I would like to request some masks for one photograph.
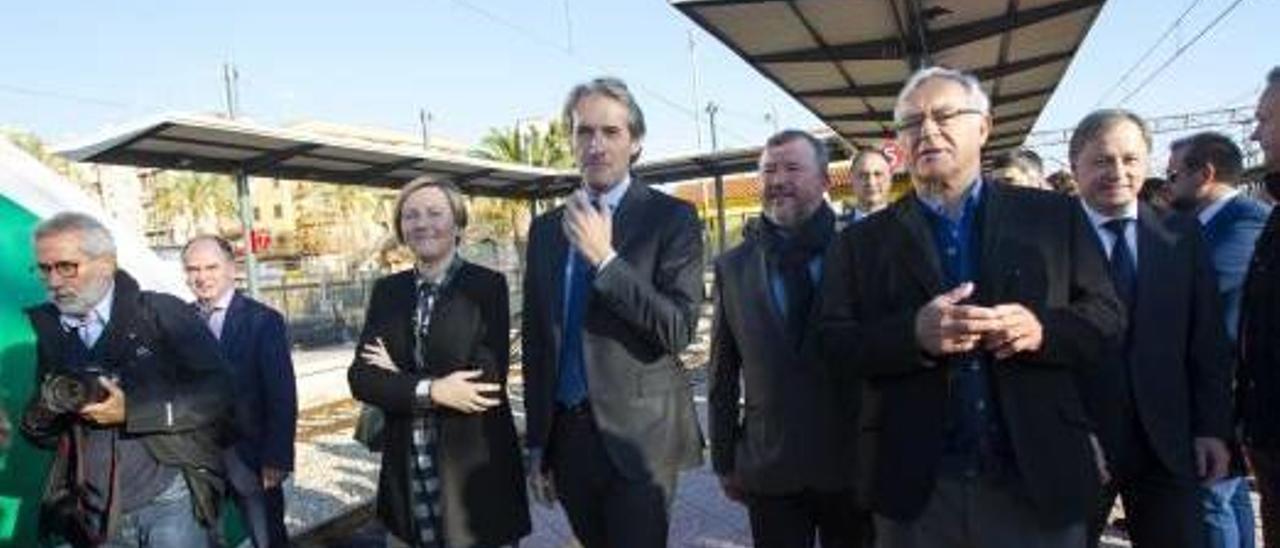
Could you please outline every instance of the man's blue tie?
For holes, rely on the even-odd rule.
[[[1125,305],[1127,310],[1132,311],[1136,296],[1137,287],[1137,277],[1134,259],[1127,243],[1126,230],[1128,223],[1132,222],[1132,219],[1121,218],[1108,221],[1102,225],[1115,237],[1111,250],[1109,269],[1117,294]]]
[[[580,403],[587,398],[587,387],[584,364],[583,327],[587,301],[594,274],[593,270],[576,250],[570,249],[569,285],[565,303],[559,370],[559,377],[556,389],[556,402],[571,407]]]

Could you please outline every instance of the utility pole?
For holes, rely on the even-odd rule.
[[[726,250],[727,242],[726,213],[725,208],[723,175],[720,171],[717,163],[714,159],[710,165],[716,170],[714,174],[715,186],[715,197],[717,212],[717,254],[722,253]],[[718,151],[718,141],[716,121],[718,106],[713,102],[709,102],[706,108],[709,124],[712,156]]]
[[[421,128],[424,151],[429,151],[430,147],[431,127],[433,120],[433,115],[424,108],[420,108],[419,113],[420,128]]]
[[[242,166],[234,171],[233,176],[236,186],[240,217],[245,245],[244,263],[246,275],[247,288],[250,296],[257,298],[259,294],[257,261],[254,248],[253,227],[253,209],[249,184],[248,175]],[[238,72],[233,63],[223,63],[224,93],[228,119],[235,120],[238,114]]]
[[[224,97],[226,108],[226,112],[229,119],[235,119],[238,114],[238,72],[232,63],[223,63]]]
[[[769,111],[765,113],[764,117],[767,123],[771,123],[774,135],[780,131],[780,125],[776,106],[771,103],[769,106]]]
[[[566,49],[567,53],[572,54],[574,50],[573,37],[573,31],[571,13],[569,4],[569,0],[563,0],[563,4],[566,30]]]
[[[691,74],[691,92],[694,116],[695,140],[697,150],[702,151],[700,108],[698,108],[699,102],[699,79],[698,66],[696,56],[696,44],[694,37],[693,30],[689,29],[688,34],[688,47],[690,60]]]

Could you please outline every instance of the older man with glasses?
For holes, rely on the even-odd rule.
[[[1106,341],[1119,337],[1123,323],[1119,303],[1109,286],[1101,254],[1091,244],[1085,216],[1066,198],[1056,194],[995,184],[981,178],[981,150],[990,133],[989,101],[973,76],[937,66],[912,75],[897,99],[898,142],[906,154],[914,191],[884,211],[846,229],[832,245],[825,266],[821,327],[824,349],[836,380],[864,397],[858,427],[860,481],[875,517],[876,545],[887,548],[936,548],[981,546],[1078,547],[1085,543],[1087,518],[1097,496],[1099,479],[1074,373],[1095,363]]]

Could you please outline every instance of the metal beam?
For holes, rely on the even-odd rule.
[[[450,178],[454,183],[460,186],[470,181],[486,177],[498,171],[496,170],[498,169],[488,168],[465,173],[459,174]]]
[[[424,161],[424,158],[409,158],[399,161],[375,166],[353,175],[356,180],[363,181],[361,184],[368,184],[375,180],[383,177],[397,170],[411,166]]]
[[[103,151],[108,152],[116,150],[126,150],[133,145],[145,139],[157,137],[157,135],[174,126],[168,122],[159,124],[140,133],[126,140]],[[96,162],[98,157],[103,153],[78,161],[89,162]]]
[[[935,53],[968,44],[1081,10],[1102,5],[1103,0],[1069,0],[1029,9],[947,28],[927,31],[928,44],[923,45],[910,43],[897,36],[890,38],[773,53],[756,56],[759,63],[827,62],[903,59],[914,54]]]
[[[1034,69],[1057,62],[1071,59],[1075,53],[1075,49],[1047,54],[1010,63],[985,67],[971,71],[980,80],[990,80]]]
[[[794,94],[801,99],[824,98],[869,98],[874,97],[895,98],[905,82],[899,81],[859,86],[855,89],[845,88],[835,88],[798,92]],[[1074,54],[1074,50],[1056,52],[1003,65],[992,65],[969,71],[980,80],[989,80],[1041,67],[1045,65],[1070,59]]]
[[[991,98],[992,107],[994,108],[1006,104],[1012,103],[1031,98],[1052,94],[1057,86],[1052,86],[1023,92],[1007,94],[997,94]]]
[[[270,170],[279,164],[290,159],[322,147],[323,145],[312,143],[308,143],[257,156],[245,161],[242,170],[245,173],[250,175]]]

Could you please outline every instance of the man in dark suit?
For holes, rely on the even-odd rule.
[[[824,144],[806,132],[788,129],[769,138],[760,160],[763,214],[743,243],[725,253],[716,263],[715,310],[709,380],[709,420],[712,462],[726,496],[747,505],[756,547],[809,547],[819,538],[826,548],[861,546],[862,526],[853,491],[853,431],[847,427],[856,415],[857,391],[837,392],[818,353],[815,321],[823,256],[835,230],[835,214],[822,198],[829,185],[827,174],[828,154]],[[738,399],[745,391],[745,406]]]
[[[1151,140],[1143,120],[1125,110],[1101,110],[1084,117],[1071,137],[1069,152],[1085,212],[1094,228],[1092,244],[1107,255],[1112,283],[1130,315],[1127,333],[1121,344],[1114,345],[1099,368],[1080,376],[1087,406],[1098,430],[1114,481],[1108,483],[1094,518],[1091,542],[1096,544],[1116,494],[1123,498],[1130,534],[1136,546],[1175,547],[1204,546],[1197,482],[1211,483],[1225,475],[1229,458],[1225,443],[1231,431],[1231,366],[1214,272],[1195,219],[1176,214],[1165,214],[1137,200],[1147,173]]]
[[[857,222],[887,207],[891,197],[893,170],[890,160],[886,153],[878,149],[861,149],[850,159],[850,177],[856,204],[839,220],[846,226]]]
[[[1176,141],[1171,145],[1167,173],[1174,208],[1197,217],[1217,278],[1217,286],[1224,308],[1225,330],[1233,345],[1237,342],[1242,290],[1247,269],[1254,252],[1255,242],[1265,226],[1271,207],[1245,194],[1236,188],[1243,169],[1242,151],[1229,137],[1215,132],[1203,132]],[[1233,439],[1230,446],[1232,458],[1228,477],[1202,489],[1200,495],[1205,514],[1205,525],[1211,548],[1251,547],[1255,545],[1255,524],[1249,484],[1244,477],[1247,473],[1238,441]]]
[[[576,536],[587,547],[663,546],[666,542],[669,510],[678,470],[700,464],[702,443],[687,375],[676,355],[693,340],[698,308],[703,298],[701,227],[691,206],[650,188],[630,175],[630,165],[639,155],[644,134],[643,115],[622,81],[603,77],[573,88],[564,111],[583,185],[564,205],[535,219],[531,226],[523,294],[522,337],[532,489],[541,500],[549,500],[551,486],[562,502]]]
[[[293,468],[297,405],[295,377],[283,318],[277,311],[235,290],[235,262],[233,250],[227,240],[214,236],[199,236],[186,243],[182,255],[187,283],[196,298],[195,307],[219,342],[221,353],[232,368],[235,384],[238,443],[224,451],[224,460],[232,493],[254,546],[261,548],[288,545],[288,537],[284,522],[283,482]]]
[[[1264,543],[1268,546],[1280,546],[1280,406],[1276,402],[1280,401],[1280,208],[1274,208],[1257,242],[1244,285],[1240,324],[1240,373],[1237,384],[1243,421],[1244,440],[1260,493]],[[1257,123],[1251,138],[1259,143],[1265,159],[1265,187],[1273,200],[1280,200],[1280,65],[1269,71],[1266,88],[1259,99],[1255,116]]]
[[[55,451],[40,514],[42,534],[57,534],[73,546],[203,546],[217,521],[224,488],[220,447],[231,419],[231,378],[212,337],[185,303],[170,295],[142,290],[131,276],[117,267],[115,242],[106,228],[87,214],[64,212],[43,221],[35,228],[36,267],[50,300],[27,311],[37,339],[37,379],[62,385],[60,390],[37,389],[28,402],[21,424],[23,434],[39,447]],[[98,382],[98,390],[66,388]],[[78,393],[88,396],[83,399],[68,396]]]
[[[975,77],[936,66],[915,73],[902,90],[895,109],[899,143],[906,154],[914,190],[884,211],[842,231],[826,257],[821,322],[823,348],[839,383],[863,390],[858,427],[858,486],[874,515],[877,546],[888,548],[996,546],[1077,547],[1085,543],[1085,522],[1096,498],[1099,480],[1073,372],[1094,365],[1108,339],[1120,334],[1123,318],[1082,214],[1069,199],[1055,194],[995,184],[980,177],[980,151],[990,132],[989,102]]]

